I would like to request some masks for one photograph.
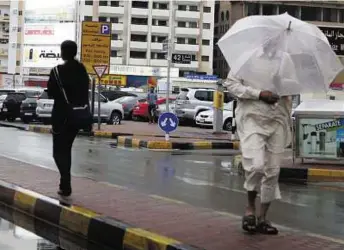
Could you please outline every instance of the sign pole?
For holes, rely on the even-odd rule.
[[[98,77],[98,131],[100,131],[101,127],[101,77]]]
[[[108,67],[107,65],[93,65],[93,69],[96,74],[97,74],[98,80],[98,130],[102,129],[101,128],[101,81],[102,77],[106,71]]]
[[[168,43],[168,60],[167,77],[167,84],[166,101],[166,112],[169,112],[169,106],[170,100],[169,102],[170,96],[170,73],[172,57],[171,54],[171,41],[169,38]]]
[[[95,77],[92,77],[92,84],[91,99],[91,107],[92,119],[94,118],[94,114],[95,112],[94,113],[95,109],[94,111],[95,105],[95,87],[96,83],[95,81]]]

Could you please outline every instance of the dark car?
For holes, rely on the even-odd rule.
[[[104,90],[100,93],[110,101],[112,101],[125,96],[132,96],[137,97],[137,95],[132,93],[118,90]]]
[[[25,92],[27,99],[23,100],[20,108],[20,116],[21,120],[25,123],[29,123],[33,121],[33,120],[37,120],[36,107],[37,109],[37,100],[40,99],[48,99],[47,92],[43,91],[31,91],[29,90]]]
[[[122,104],[125,119],[131,120],[132,118],[133,110],[135,106],[136,105],[140,102],[145,102],[146,100],[145,98],[138,96],[137,97],[133,96],[126,96],[115,100],[115,102]]]
[[[2,110],[1,110],[3,114],[8,121],[14,121],[17,119],[16,118],[20,117],[20,108],[22,103],[26,98],[26,94],[23,92],[10,92],[12,93],[8,93],[6,99],[4,100]]]

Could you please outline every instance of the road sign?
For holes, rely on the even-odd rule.
[[[185,64],[190,64],[191,62],[191,55],[187,54],[181,54],[173,53],[172,56],[172,63]]]
[[[86,69],[89,74],[95,74],[93,66],[102,65],[107,65],[107,69],[105,73],[108,73],[110,61],[111,41],[111,23],[101,22],[83,21],[82,24],[81,52],[81,62],[85,65]]]
[[[159,127],[166,133],[169,133],[174,131],[177,129],[179,122],[179,121],[176,115],[172,113],[168,112],[167,112],[160,115],[158,122]]]
[[[122,86],[122,87],[126,86],[127,81],[127,77],[122,75],[106,74],[108,75],[103,75],[101,78],[101,84],[105,85],[116,86]],[[98,79],[96,79],[96,84],[98,84]]]
[[[108,67],[107,65],[93,65],[94,72],[97,74],[98,78],[102,78],[102,77],[106,71]]]

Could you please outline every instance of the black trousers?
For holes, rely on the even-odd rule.
[[[66,191],[71,191],[71,164],[72,158],[71,156],[72,146],[76,136],[78,134],[78,130],[73,128],[64,128],[61,132],[53,134],[53,157],[60,173],[60,189]]]

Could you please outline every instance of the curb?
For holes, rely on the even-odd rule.
[[[182,250],[194,250],[198,249],[183,244],[179,241],[162,236],[142,229],[131,226],[115,219],[104,216],[84,208],[72,205],[62,205],[62,202],[53,199],[5,182],[0,181],[0,202],[4,205],[19,211],[37,219],[48,223],[61,229],[77,235],[94,243],[115,249],[134,249],[132,250],[151,249]]]
[[[194,142],[171,142],[151,140],[150,141],[137,139],[129,137],[122,136],[118,136],[117,144],[110,144],[113,146],[119,146],[127,148],[145,148],[150,149],[173,150],[198,150],[221,149],[232,149],[236,150],[239,149],[239,141],[227,142],[200,141]]]
[[[279,177],[280,181],[292,180],[299,181],[309,181],[316,180],[320,178],[337,179],[343,179],[344,177],[344,167],[343,170],[331,169],[309,168],[306,167],[302,168],[282,167],[280,171],[280,175]],[[242,171],[241,155],[238,155],[233,158],[233,166],[238,169]]]

